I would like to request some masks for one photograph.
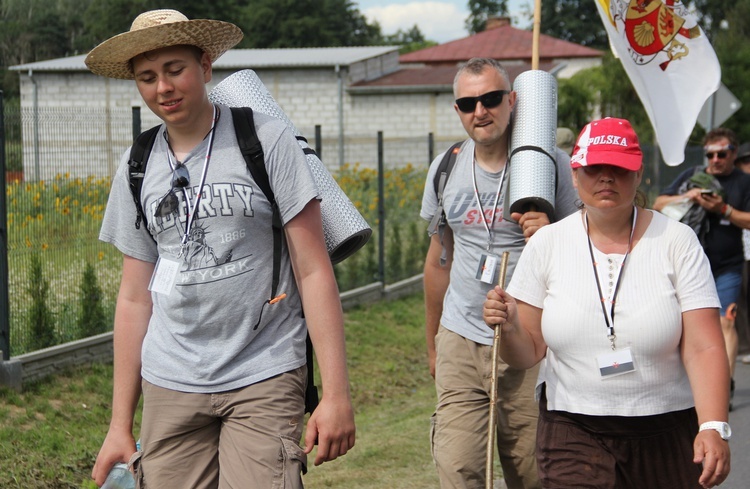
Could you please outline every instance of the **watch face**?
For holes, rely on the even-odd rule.
[[[731,435],[731,429],[728,423],[722,423],[720,432],[723,439],[729,439]]]

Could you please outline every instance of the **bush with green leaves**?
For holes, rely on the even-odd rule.
[[[31,256],[29,268],[29,283],[27,287],[27,293],[29,294],[31,301],[29,312],[27,316],[28,326],[28,330],[31,334],[29,339],[30,351],[49,347],[55,345],[57,342],[54,316],[48,305],[49,285],[49,281],[45,278],[42,266],[40,255],[35,253]]]
[[[96,335],[107,331],[107,317],[103,303],[103,294],[98,282],[94,267],[90,262],[86,262],[81,282],[79,300],[79,305],[78,328],[80,337],[83,338]]]

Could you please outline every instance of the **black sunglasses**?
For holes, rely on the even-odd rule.
[[[455,100],[456,105],[461,112],[468,113],[474,112],[477,102],[481,102],[486,109],[490,109],[496,107],[502,103],[504,96],[511,92],[508,90],[498,90],[485,93],[477,97],[463,97]]]
[[[706,152],[705,155],[708,160],[713,160],[714,156],[718,156],[719,159],[723,159],[727,157],[728,153],[727,151],[723,150],[722,151],[712,152]]]
[[[179,203],[179,199],[176,194],[175,189],[185,189],[190,183],[189,171],[182,162],[178,162],[175,166],[173,170],[170,190],[165,195],[155,209],[155,215],[159,217],[166,217],[178,211]]]

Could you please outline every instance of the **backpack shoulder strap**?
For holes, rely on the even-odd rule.
[[[272,206],[273,256],[273,269],[271,293],[269,302],[276,299],[280,273],[281,249],[282,234],[283,228],[279,210],[269,180],[265,165],[263,150],[255,129],[254,118],[252,109],[248,107],[232,107],[231,110],[239,147],[252,177]]]
[[[144,225],[148,231],[148,224],[146,220],[141,201],[141,193],[146,166],[158,132],[161,125],[157,125],[137,136],[131,147],[130,155],[128,163],[129,179],[129,185],[136,209],[136,217],[135,226],[139,230],[142,220]]]
[[[263,149],[257,136],[252,109],[248,107],[236,108],[231,108],[237,138],[239,146],[252,177],[271,204],[273,213],[272,224],[274,253],[273,254],[273,268],[272,289],[270,298],[266,303],[271,304],[279,300],[277,294],[280,272],[282,233],[283,229],[279,210],[269,180],[265,165]],[[312,413],[319,403],[318,392],[314,382],[313,346],[309,334],[306,338],[306,360],[308,371],[305,398],[305,413]],[[254,330],[260,324],[260,315]],[[308,154],[314,151],[304,151]]]
[[[428,227],[428,235],[431,236],[438,232],[441,244],[443,244],[444,229],[447,223],[444,208],[443,196],[446,183],[455,164],[463,143],[463,140],[452,145],[445,153],[439,164],[433,180],[433,184],[438,203],[436,211]],[[440,259],[440,265],[443,266],[447,263],[447,252],[444,245],[443,247]]]
[[[433,180],[433,185],[439,200],[442,196],[442,193],[448,178],[456,162],[458,153],[460,152],[463,141],[458,142],[453,144],[445,153],[439,165]]]

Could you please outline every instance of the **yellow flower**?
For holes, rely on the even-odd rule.
[[[31,248],[33,245],[28,236],[26,237],[25,238],[26,247]]]
[[[105,255],[103,251],[99,251],[98,256],[98,258],[100,261],[103,260]]]
[[[43,243],[41,246],[42,250],[47,250],[49,247],[47,243]]]

